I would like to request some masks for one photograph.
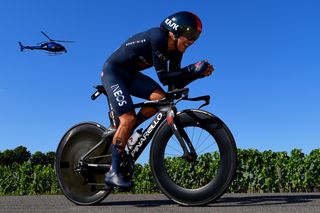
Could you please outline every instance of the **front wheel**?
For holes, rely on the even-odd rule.
[[[237,151],[234,139],[231,133],[225,124],[217,117],[207,112],[200,110],[188,110],[177,114],[179,125],[186,133],[191,141],[196,152],[196,157],[192,160],[184,158],[182,148],[170,127],[165,123],[162,124],[154,138],[150,152],[150,165],[154,178],[162,192],[174,201],[183,205],[204,205],[217,199],[227,190],[233,179],[236,169],[236,161]]]

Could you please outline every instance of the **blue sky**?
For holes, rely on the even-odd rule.
[[[36,151],[55,151],[60,139],[68,128],[81,121],[95,121],[108,126],[106,99],[101,98],[94,102],[89,98],[93,91],[92,85],[100,83],[100,70],[106,58],[126,39],[133,34],[159,25],[165,17],[177,11],[188,10],[199,15],[203,23],[203,33],[198,41],[187,50],[182,62],[183,66],[207,58],[214,66],[216,70],[212,76],[193,83],[189,86],[192,96],[210,94],[213,102],[206,109],[224,120],[233,133],[239,148],[252,148],[260,150],[286,151],[290,152],[293,148],[300,148],[307,154],[312,150],[320,147],[319,135],[320,105],[320,59],[320,27],[320,3],[314,0],[294,1],[290,0],[278,1],[274,0],[264,1],[247,0],[239,1],[198,1],[194,0],[182,1],[148,1],[144,0],[128,1],[37,1],[33,0],[23,1],[1,1],[0,13],[1,41],[0,74],[0,150],[12,149],[20,145],[26,146],[32,153]],[[52,38],[62,40],[75,40],[75,44],[66,44],[68,54],[56,56],[50,56],[40,51],[19,52],[18,41],[30,46],[47,39],[39,32],[44,31]],[[144,73],[156,79],[155,71],[151,68]],[[146,151],[139,162],[146,162],[150,154]],[[196,107],[196,105],[182,105],[182,107]]]

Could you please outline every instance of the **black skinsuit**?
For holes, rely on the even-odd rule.
[[[145,99],[149,99],[150,94],[157,89],[161,89],[160,85],[154,81],[154,80],[140,72],[141,71],[154,66],[161,83],[165,85],[173,85],[176,87],[182,87],[189,83],[197,78],[195,75],[186,68],[181,69],[182,52],[177,51],[167,52],[168,46],[168,32],[166,29],[158,28],[153,28],[135,35],[131,37],[124,43],[109,57],[104,65],[101,77],[103,85],[108,95],[109,100],[114,110],[119,116],[125,113],[133,110],[133,104],[130,95]]]

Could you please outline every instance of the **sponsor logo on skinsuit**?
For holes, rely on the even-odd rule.
[[[124,96],[122,91],[119,85],[117,84],[113,85],[112,84],[111,88],[116,99],[116,102],[117,100],[119,106],[124,106],[122,105],[127,104],[127,101],[125,100],[125,96]]]

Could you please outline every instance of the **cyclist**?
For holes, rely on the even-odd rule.
[[[120,121],[112,142],[112,165],[110,169],[106,174],[105,179],[106,184],[110,186],[116,186],[124,188],[131,186],[131,182],[124,179],[119,170],[121,157],[124,153],[124,149],[131,133],[136,127],[156,113],[156,109],[148,107],[142,109],[136,114],[134,110],[131,95],[148,100],[159,100],[165,97],[165,92],[158,83],[151,78],[139,72],[154,66],[159,79],[162,84],[171,87],[169,88],[177,87],[181,88],[194,80],[210,75],[214,69],[206,60],[200,61],[181,69],[181,62],[183,54],[198,38],[202,31],[202,24],[198,16],[190,12],[182,11],[174,14],[166,18],[160,25],[160,27],[152,28],[144,32],[139,33],[131,37],[118,48],[105,62],[101,76],[102,83],[108,95],[109,100]]]

